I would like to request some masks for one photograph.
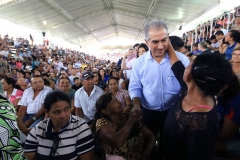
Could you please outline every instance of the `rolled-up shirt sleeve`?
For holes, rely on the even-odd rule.
[[[25,141],[24,148],[24,152],[36,152],[38,147],[38,142],[36,134],[36,128],[34,127],[30,132],[27,137]]]
[[[74,98],[74,106],[77,108],[82,108],[80,101],[80,100],[79,96],[76,96],[76,94],[79,95],[80,94],[78,90],[76,93],[75,91]]]
[[[137,97],[141,98],[142,91],[141,76],[140,76],[138,67],[139,65],[138,61],[136,61],[133,66],[132,69],[130,80],[129,87],[129,93],[132,100],[134,98]]]

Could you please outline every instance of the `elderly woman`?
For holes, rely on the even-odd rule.
[[[114,77],[110,77],[108,80],[108,84],[110,92],[121,102],[124,109],[123,111],[124,113],[129,112],[131,104],[131,101],[130,96],[128,91],[123,89],[119,89],[118,80],[118,79]]]
[[[185,68],[181,61],[179,61],[170,43],[168,44],[168,52],[171,64],[173,65],[172,70],[176,78],[177,78],[185,93],[179,100],[177,104],[169,110],[165,123],[163,131],[163,139],[165,158],[168,159],[177,159],[181,160],[192,159],[212,159],[213,157],[215,145],[218,137],[218,116],[215,103],[214,96],[219,94],[221,90],[225,89],[230,79],[232,72],[232,67],[220,54],[201,54],[194,59],[186,69]]]
[[[70,115],[71,107],[71,99],[64,93],[60,91],[54,91],[47,95],[44,101],[44,107],[49,116],[50,117],[38,123],[38,125],[33,128],[28,135],[24,147],[24,155],[30,160],[40,159],[43,160],[62,159],[66,159],[93,160],[93,150],[94,146],[93,139],[91,131],[88,126],[84,120],[76,116]]]
[[[240,85],[240,47],[238,47],[235,49],[234,50],[232,54],[232,66],[234,73],[237,75],[239,82]]]
[[[15,84],[16,84],[15,80],[12,78],[5,78],[1,81],[2,83],[2,85],[5,92],[4,92],[6,97],[7,97],[9,101],[13,104],[16,109],[17,111],[18,109],[18,105],[17,105],[23,94],[23,91],[15,88]]]
[[[96,124],[96,136],[98,141],[99,141],[104,153],[104,157],[108,160],[114,159],[123,160],[147,160],[155,142],[155,137],[147,127],[137,121],[141,117],[141,112],[137,112],[134,116],[132,111],[129,115],[123,114],[123,108],[121,102],[117,99],[115,97],[112,93],[108,93],[103,95],[97,100],[96,105],[96,109],[97,111],[95,116]]]

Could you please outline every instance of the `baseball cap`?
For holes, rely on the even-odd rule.
[[[220,28],[222,26],[220,24],[216,24],[215,27],[216,28]]]
[[[93,73],[91,71],[87,71],[81,74],[83,75],[81,76],[82,80],[85,80],[91,77],[94,77]]]

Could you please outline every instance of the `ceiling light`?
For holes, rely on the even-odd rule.
[[[1,0],[0,3],[0,5],[3,5],[13,1],[15,0]]]
[[[45,26],[47,22],[45,21],[43,21],[43,23]]]

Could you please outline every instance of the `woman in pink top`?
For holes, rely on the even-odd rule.
[[[22,69],[22,62],[20,58],[17,58],[16,65],[16,66],[18,69]]]
[[[19,90],[14,88],[16,83],[14,79],[12,78],[4,78],[1,82],[4,90],[5,95],[8,99],[14,106],[16,109],[17,111],[18,109],[18,105],[17,105],[23,94],[23,91]]]

